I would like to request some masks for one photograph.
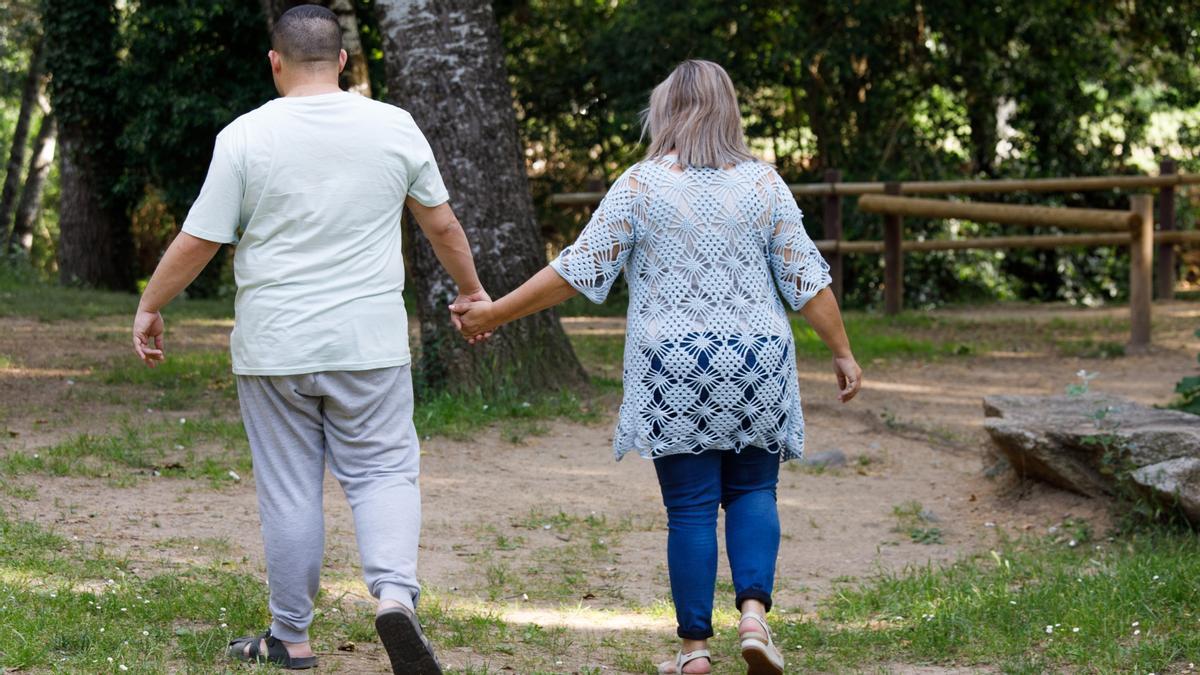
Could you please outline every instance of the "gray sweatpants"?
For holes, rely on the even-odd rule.
[[[414,606],[419,592],[416,569],[420,525],[419,444],[412,420],[413,400],[410,366],[360,371],[335,371],[285,376],[237,376],[237,385],[242,414],[250,444],[266,555],[273,636],[294,643],[307,640],[324,552],[323,479],[327,460],[331,472],[340,483],[352,509],[365,581],[372,596]]]

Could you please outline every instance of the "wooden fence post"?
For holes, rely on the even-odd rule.
[[[1158,246],[1157,255],[1156,296],[1163,300],[1173,299],[1176,280],[1174,245],[1170,243],[1163,243]],[[1158,195],[1159,231],[1175,230],[1175,186],[1165,186],[1160,188]],[[1171,158],[1165,158],[1160,163],[1160,176],[1173,175],[1177,173],[1176,163]]]
[[[1151,313],[1154,243],[1154,226],[1153,197],[1145,194],[1131,195],[1131,210],[1139,217],[1131,224],[1130,255],[1130,277],[1129,290],[1131,321],[1131,336],[1129,348],[1132,353],[1144,352],[1149,346],[1151,339]]]
[[[893,214],[884,214],[884,252],[885,264],[884,277],[885,315],[895,315],[901,311],[903,304],[903,254],[902,249],[903,229],[901,216]],[[898,195],[900,191],[900,183],[888,181],[885,185],[885,194]]]
[[[824,197],[823,223],[824,239],[833,240],[840,243],[843,234],[842,213],[842,197],[831,192]],[[840,305],[843,301],[843,257],[840,249],[836,249],[826,257],[830,267],[831,282],[832,291]],[[841,173],[839,169],[827,169],[824,173],[825,182],[829,183],[831,188],[840,181]]]

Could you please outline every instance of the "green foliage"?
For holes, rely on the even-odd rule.
[[[724,64],[737,86],[752,148],[773,159],[789,181],[821,180],[824,168],[840,168],[844,180],[925,179],[1106,174],[1148,170],[1143,157],[1163,144],[1192,152],[1200,132],[1200,36],[1194,30],[1200,9],[1160,0],[1148,4],[1011,1],[846,3],[821,0],[732,3],[708,0],[690,2],[507,0],[497,4],[537,199],[556,191],[587,189],[589,180],[611,181],[640,154],[638,113],[645,107],[649,92],[681,58],[708,58]],[[951,301],[1024,298],[1098,302],[1125,294],[1126,254],[1120,248],[1052,251],[963,251],[908,255],[906,261],[906,301],[919,307]],[[869,307],[879,302],[882,264],[875,255],[846,258],[847,304]],[[907,236],[926,239],[1024,233],[1016,227],[907,219]],[[1124,199],[1110,192],[1066,195],[1003,195],[1002,201],[1125,209]],[[546,205],[541,214],[549,241],[560,245],[572,239],[586,214]],[[881,219],[860,213],[846,200],[845,236],[850,239],[880,239]],[[1155,115],[1178,110],[1183,131],[1157,131]],[[804,203],[812,235],[822,232],[820,203]]]
[[[1180,396],[1171,406],[1200,416],[1200,375],[1184,376],[1176,385],[1175,392]],[[1200,338],[1200,329],[1195,332],[1196,337]],[[1200,362],[1200,354],[1196,358]]]

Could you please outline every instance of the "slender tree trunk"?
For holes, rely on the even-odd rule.
[[[538,228],[519,140],[497,23],[488,0],[377,0],[376,4],[385,40],[390,100],[410,111],[429,139],[451,195],[452,203],[469,237],[482,280],[494,298],[513,290],[546,264],[545,250]],[[437,388],[492,391],[503,388],[556,390],[585,384],[586,377],[554,312],[543,312],[502,328],[485,348],[472,348],[452,329],[446,307],[457,291],[423,237],[413,235],[409,225],[412,242],[412,279],[421,327],[421,368],[425,384]]]
[[[0,194],[0,233],[7,233],[16,203],[22,179],[22,171],[25,161],[25,154],[33,114],[37,104],[40,85],[42,81],[43,59],[42,40],[39,39],[33,50],[24,86],[6,169],[5,178]]]
[[[34,225],[40,211],[44,187],[55,155],[56,145],[56,121],[52,113],[48,112],[44,116],[33,146],[26,179],[17,208],[12,232],[9,239],[7,248],[11,250],[17,248],[28,254],[32,247]]]
[[[340,79],[341,88],[369,97],[371,96],[371,90],[367,60],[361,41],[359,24],[353,0],[319,0],[312,2],[301,0],[260,0],[267,24],[268,31],[272,30],[275,21],[282,13],[295,6],[303,4],[319,4],[331,10],[337,15],[342,31],[343,48],[347,51],[348,60]]]
[[[352,0],[327,0],[326,5],[337,14],[342,30],[343,48],[347,51],[348,60],[340,79],[342,88],[371,98],[371,90],[367,59],[362,45],[358,20]]]
[[[118,190],[125,163],[117,143],[124,120],[113,98],[114,78],[117,71],[117,10],[113,0],[46,0],[43,16],[51,99],[58,127],[61,168],[61,197],[59,215],[58,265],[61,281],[132,291],[132,250],[128,216],[128,199]]]

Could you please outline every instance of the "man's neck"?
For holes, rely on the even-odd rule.
[[[284,95],[286,97],[298,97],[313,96],[332,93],[336,93],[341,91],[336,82],[331,83],[323,81],[321,82],[310,82],[297,84],[290,88]]]

